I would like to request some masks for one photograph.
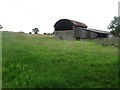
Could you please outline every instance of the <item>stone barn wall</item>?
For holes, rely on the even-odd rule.
[[[88,30],[86,29],[85,29],[78,27],[74,27],[74,36],[76,37],[80,37],[82,39],[92,39],[96,38],[96,33]]]
[[[66,30],[64,31],[55,31],[54,34],[57,39],[62,39],[71,40],[75,40],[74,34],[74,30]]]
[[[96,33],[91,31],[86,31],[86,39],[95,39],[96,37]]]
[[[81,39],[87,38],[85,37],[86,35],[86,31],[79,27],[75,27],[73,28],[74,30],[74,36],[75,38],[78,37]]]
[[[90,35],[91,39],[95,39],[96,37],[96,33],[95,32],[91,32],[91,37]]]

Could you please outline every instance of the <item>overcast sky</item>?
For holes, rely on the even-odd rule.
[[[44,33],[44,32],[48,33],[52,33],[54,30],[53,25],[54,27],[55,22],[56,22],[61,19],[69,19],[79,21],[85,23],[88,27],[89,28],[97,29],[107,31],[107,27],[110,22],[114,17],[114,16],[118,16],[118,1],[120,0],[1,0],[0,3],[0,24],[3,25],[4,28],[0,30],[14,31],[16,32],[21,31],[29,33],[32,29],[37,27],[40,31],[40,33]]]

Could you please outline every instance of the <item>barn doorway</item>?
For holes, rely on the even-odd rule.
[[[76,37],[76,40],[80,40],[80,37]]]

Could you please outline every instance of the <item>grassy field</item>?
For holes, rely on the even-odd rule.
[[[3,32],[2,35],[2,41],[3,39],[2,46],[2,82],[3,88],[11,88],[9,87],[18,88],[16,87],[24,88],[28,87],[30,88],[34,87],[35,88],[45,88],[43,87],[53,88],[57,87],[58,88],[111,88],[118,87],[118,50],[116,47],[110,46],[102,46],[90,41],[73,41],[61,40],[57,40],[51,35],[52,36],[26,34],[22,33]]]

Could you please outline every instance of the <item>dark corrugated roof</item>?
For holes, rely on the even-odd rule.
[[[109,34],[109,32],[107,31],[100,30],[88,28],[89,29],[85,29],[91,31],[98,33]]]
[[[81,22],[76,21],[72,20],[70,20],[73,24],[74,25],[78,27],[88,28],[87,27],[87,25]]]
[[[74,20],[66,19],[61,19],[55,23],[54,28],[58,22],[63,21],[67,21],[71,22],[74,26],[78,27],[87,28],[87,25],[81,22],[79,22]]]

